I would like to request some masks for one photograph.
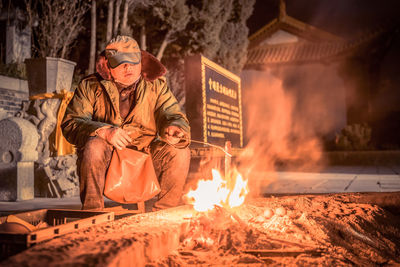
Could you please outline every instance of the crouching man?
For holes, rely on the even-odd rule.
[[[128,36],[117,36],[108,43],[104,54],[100,56],[96,66],[97,73],[85,77],[79,84],[72,99],[67,108],[61,125],[65,138],[77,147],[78,158],[77,167],[80,180],[80,196],[82,204],[82,209],[93,209],[100,210],[104,208],[103,194],[107,169],[110,163],[113,149],[121,149],[127,146],[133,147],[139,151],[150,153],[161,188],[157,201],[154,205],[153,210],[157,210],[172,207],[179,204],[189,167],[190,153],[188,146],[190,141],[190,128],[187,119],[180,109],[178,103],[169,88],[164,76],[166,69],[155,57],[145,51],[141,51],[136,41]]]

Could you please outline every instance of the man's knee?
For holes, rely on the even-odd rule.
[[[170,150],[172,150],[173,157],[179,162],[185,162],[190,160],[190,150],[187,146],[187,148],[176,148],[172,146],[168,146]]]
[[[83,148],[83,159],[92,161],[99,161],[103,162],[108,161],[108,158],[110,158],[112,153],[112,146],[108,144],[105,140],[99,137],[90,137]]]
[[[176,148],[168,144],[165,148],[165,153],[167,156],[167,162],[169,162],[169,164],[178,165],[182,167],[189,165],[190,161],[190,150],[187,146],[187,148]]]

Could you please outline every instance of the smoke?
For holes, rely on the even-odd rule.
[[[324,165],[322,139],[328,137],[333,138],[334,134],[345,125],[344,88],[334,71],[329,67],[309,66],[305,68],[289,67],[273,71],[246,71],[242,76],[243,100],[246,144],[243,152],[238,159],[240,170],[244,176],[249,178],[251,191],[256,194],[266,180],[270,182],[277,178],[276,171],[281,169],[294,171],[319,171]]]

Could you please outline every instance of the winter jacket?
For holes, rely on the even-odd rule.
[[[190,129],[188,121],[186,117],[181,111],[178,103],[168,86],[164,75],[165,69],[158,60],[148,53],[142,50],[142,75],[136,89],[136,100],[134,108],[130,111],[124,121],[121,117],[119,111],[119,93],[116,84],[112,81],[105,64],[104,58],[100,58],[97,64],[97,68],[98,74],[92,74],[82,80],[75,91],[74,95],[67,108],[61,125],[64,135],[69,142],[80,148],[84,146],[88,137],[95,135],[96,130],[105,126],[109,126],[120,127],[128,131],[133,141],[131,145],[136,146],[138,150],[142,150],[147,147],[156,137],[162,133],[167,126],[171,125],[175,125],[181,128],[185,133],[185,139],[174,146],[179,148],[183,148],[189,145],[190,135]],[[104,89],[100,84],[104,85]]]

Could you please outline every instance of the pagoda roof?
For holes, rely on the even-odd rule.
[[[285,2],[282,0],[280,2],[280,7],[279,16],[271,21],[249,37],[249,48],[257,46],[265,40],[271,37],[275,33],[280,30],[284,31],[299,37],[309,42],[318,42],[339,41],[344,40],[338,36],[328,32],[321,30],[316,27],[301,21],[288,15],[287,16]]]
[[[360,47],[368,43],[386,31],[382,28],[378,28],[378,29],[364,33],[359,37],[352,40],[345,40],[313,43],[309,42],[293,43],[269,45],[270,44],[261,45],[248,49],[247,60],[244,69],[261,69],[269,65],[293,63],[318,62],[330,60],[348,56],[355,53]]]
[[[338,41],[342,40],[342,38],[325,31],[319,29],[311,25],[302,22],[296,19],[288,16],[281,18],[276,18],[256,32],[249,37],[250,42],[249,47],[253,47],[258,45],[263,41],[269,38],[273,34],[278,31],[281,30],[288,32],[304,39],[310,42],[333,41]]]

